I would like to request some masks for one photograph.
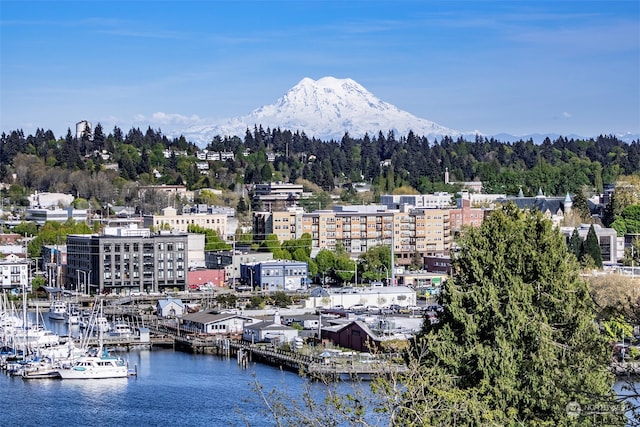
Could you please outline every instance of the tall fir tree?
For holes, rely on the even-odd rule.
[[[453,261],[453,277],[444,285],[440,301],[445,309],[439,324],[426,323],[414,344],[414,353],[420,366],[412,370],[400,408],[394,415],[396,425],[506,425],[553,426],[624,424],[622,413],[601,414],[595,417],[567,412],[567,405],[614,405],[613,376],[608,370],[611,356],[609,344],[594,322],[595,308],[586,283],[580,277],[577,262],[569,253],[563,237],[540,213],[521,212],[512,204],[490,215],[480,228],[468,228],[458,241],[459,250]]]
[[[601,249],[599,245],[599,241],[595,231],[594,225],[592,223],[586,237],[584,242],[582,255],[583,263],[588,255],[591,258],[597,268],[603,268],[603,262]]]
[[[574,228],[571,236],[569,242],[569,246],[570,252],[574,254],[577,260],[581,259],[583,248],[583,240],[580,236],[577,228]]]

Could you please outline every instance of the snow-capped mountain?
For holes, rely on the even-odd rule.
[[[207,144],[215,135],[244,137],[247,128],[251,130],[257,125],[262,125],[264,129],[277,128],[304,132],[307,136],[325,140],[340,140],[347,131],[353,138],[361,138],[367,133],[373,137],[381,131],[386,135],[391,129],[397,137],[406,136],[411,129],[417,135],[430,137],[457,136],[462,133],[425,119],[419,118],[390,104],[380,100],[352,79],[340,79],[332,77],[325,77],[315,81],[309,78],[303,79],[273,104],[262,106],[246,116],[230,119],[223,123],[190,127],[182,132],[187,139],[200,144]]]

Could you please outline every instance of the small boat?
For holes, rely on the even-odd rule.
[[[77,305],[71,304],[70,304],[67,309],[65,313],[65,320],[67,324],[72,325],[78,325],[80,321],[80,318],[81,314],[79,309]]]
[[[128,323],[121,321],[114,323],[112,328],[111,329],[110,336],[126,338],[128,338],[132,335],[132,331],[131,328]]]
[[[49,310],[49,319],[56,320],[65,320],[65,314],[67,310],[67,306],[65,302],[56,300],[51,303]]]
[[[51,360],[47,358],[30,361],[26,364],[21,371],[21,375],[24,380],[33,379],[49,379],[60,378],[59,372],[59,366]]]

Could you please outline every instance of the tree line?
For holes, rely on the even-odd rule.
[[[431,140],[411,132],[399,138],[392,132],[355,139],[346,133],[340,141],[324,141],[306,136],[303,132],[255,127],[251,132],[248,128],[244,138],[216,136],[207,146],[206,150],[233,152],[236,159],[211,163],[209,172],[203,175],[197,168],[195,154],[200,149],[183,137],[168,138],[159,130],[134,128],[125,133],[117,127],[107,135],[98,123],[90,137],[87,131],[78,139],[69,129],[65,138],[56,138],[52,131],[39,129],[32,135],[25,136],[21,129],[2,134],[0,138],[0,179],[5,181],[25,163],[39,165],[33,173],[18,173],[18,184],[35,190],[48,191],[65,186],[78,191],[73,182],[65,185],[67,176],[74,172],[84,172],[84,177],[104,172],[106,164],[118,164],[118,170],[109,177],[146,183],[185,184],[191,189],[214,187],[233,190],[239,185],[278,180],[293,182],[302,177],[330,191],[339,186],[361,181],[373,183],[379,191],[388,192],[405,185],[425,194],[443,187],[445,170],[449,170],[451,182],[482,180],[486,192],[517,194],[521,188],[525,195],[534,195],[541,189],[550,196],[586,189],[601,193],[604,184],[614,182],[618,176],[636,173],[640,164],[640,142],[625,143],[612,135],[602,135],[597,138],[584,140],[562,137],[536,144],[531,139],[507,142],[477,135],[474,140],[446,137]],[[275,161],[269,162],[265,153],[275,153]],[[53,167],[66,173],[46,174]],[[173,153],[165,158],[164,151],[169,150]]]

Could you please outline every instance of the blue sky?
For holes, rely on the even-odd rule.
[[[316,79],[326,76],[354,79],[379,98],[415,115],[462,132],[477,130],[486,134],[556,133],[589,136],[605,133],[640,132],[640,1],[616,1],[373,1],[150,1],[55,1],[1,0],[0,5],[0,131],[50,129],[60,137],[80,119],[102,124],[107,133],[117,124],[125,132],[134,127],[161,129],[165,134],[190,126],[244,115],[265,104],[273,103],[304,77]]]

